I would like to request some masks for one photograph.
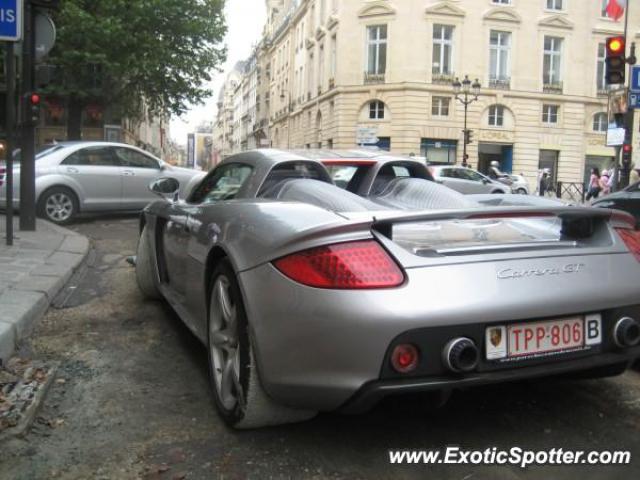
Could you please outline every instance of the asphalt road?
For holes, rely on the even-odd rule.
[[[0,446],[0,479],[163,479],[326,478],[371,479],[396,478],[507,479],[530,478],[640,478],[640,373],[633,371],[613,379],[581,381],[550,381],[493,387],[457,393],[443,409],[429,410],[419,399],[399,398],[386,402],[367,414],[356,417],[325,413],[306,423],[256,431],[234,432],[225,427],[215,413],[208,384],[206,352],[165,303],[145,302],[136,287],[133,269],[124,260],[135,251],[138,219],[131,217],[87,219],[73,228],[92,239],[94,250],[82,272],[46,316],[23,351],[37,357],[61,362],[58,375],[35,424],[24,439],[13,439]],[[453,445],[473,449],[521,447],[527,449],[630,450],[632,464],[625,466],[536,466],[525,469],[513,466],[401,466],[389,464],[389,449],[435,449]]]

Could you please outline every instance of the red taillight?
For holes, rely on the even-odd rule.
[[[389,288],[401,285],[404,281],[404,275],[398,266],[381,246],[375,240],[368,240],[343,243],[314,248],[293,254],[277,260],[273,263],[280,271],[288,277],[304,285],[321,288],[340,289],[362,289]]]
[[[630,229],[618,228],[616,230],[622,239],[629,250],[640,263],[640,231]]]
[[[390,361],[393,369],[400,373],[407,373],[414,370],[417,367],[419,359],[419,354],[417,348],[410,344],[402,344],[395,347],[392,352]]]

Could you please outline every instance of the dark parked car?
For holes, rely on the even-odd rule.
[[[638,227],[640,227],[640,182],[636,182],[623,190],[614,193],[601,198],[591,204],[596,207],[618,209],[630,213],[635,217]]]

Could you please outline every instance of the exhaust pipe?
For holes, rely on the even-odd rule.
[[[448,342],[444,348],[443,353],[443,361],[449,370],[456,373],[473,371],[477,366],[479,359],[479,351],[475,344],[471,339],[463,337],[459,337]]]
[[[627,348],[635,346],[640,343],[640,323],[634,319],[627,317],[623,317],[617,321],[614,327],[613,336],[616,345],[621,348]]]

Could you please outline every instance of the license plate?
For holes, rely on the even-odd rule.
[[[547,321],[513,324],[506,326],[494,326],[486,329],[486,356],[488,360],[525,357],[537,357],[558,352],[579,350],[585,347],[601,343],[601,316],[598,314]]]

